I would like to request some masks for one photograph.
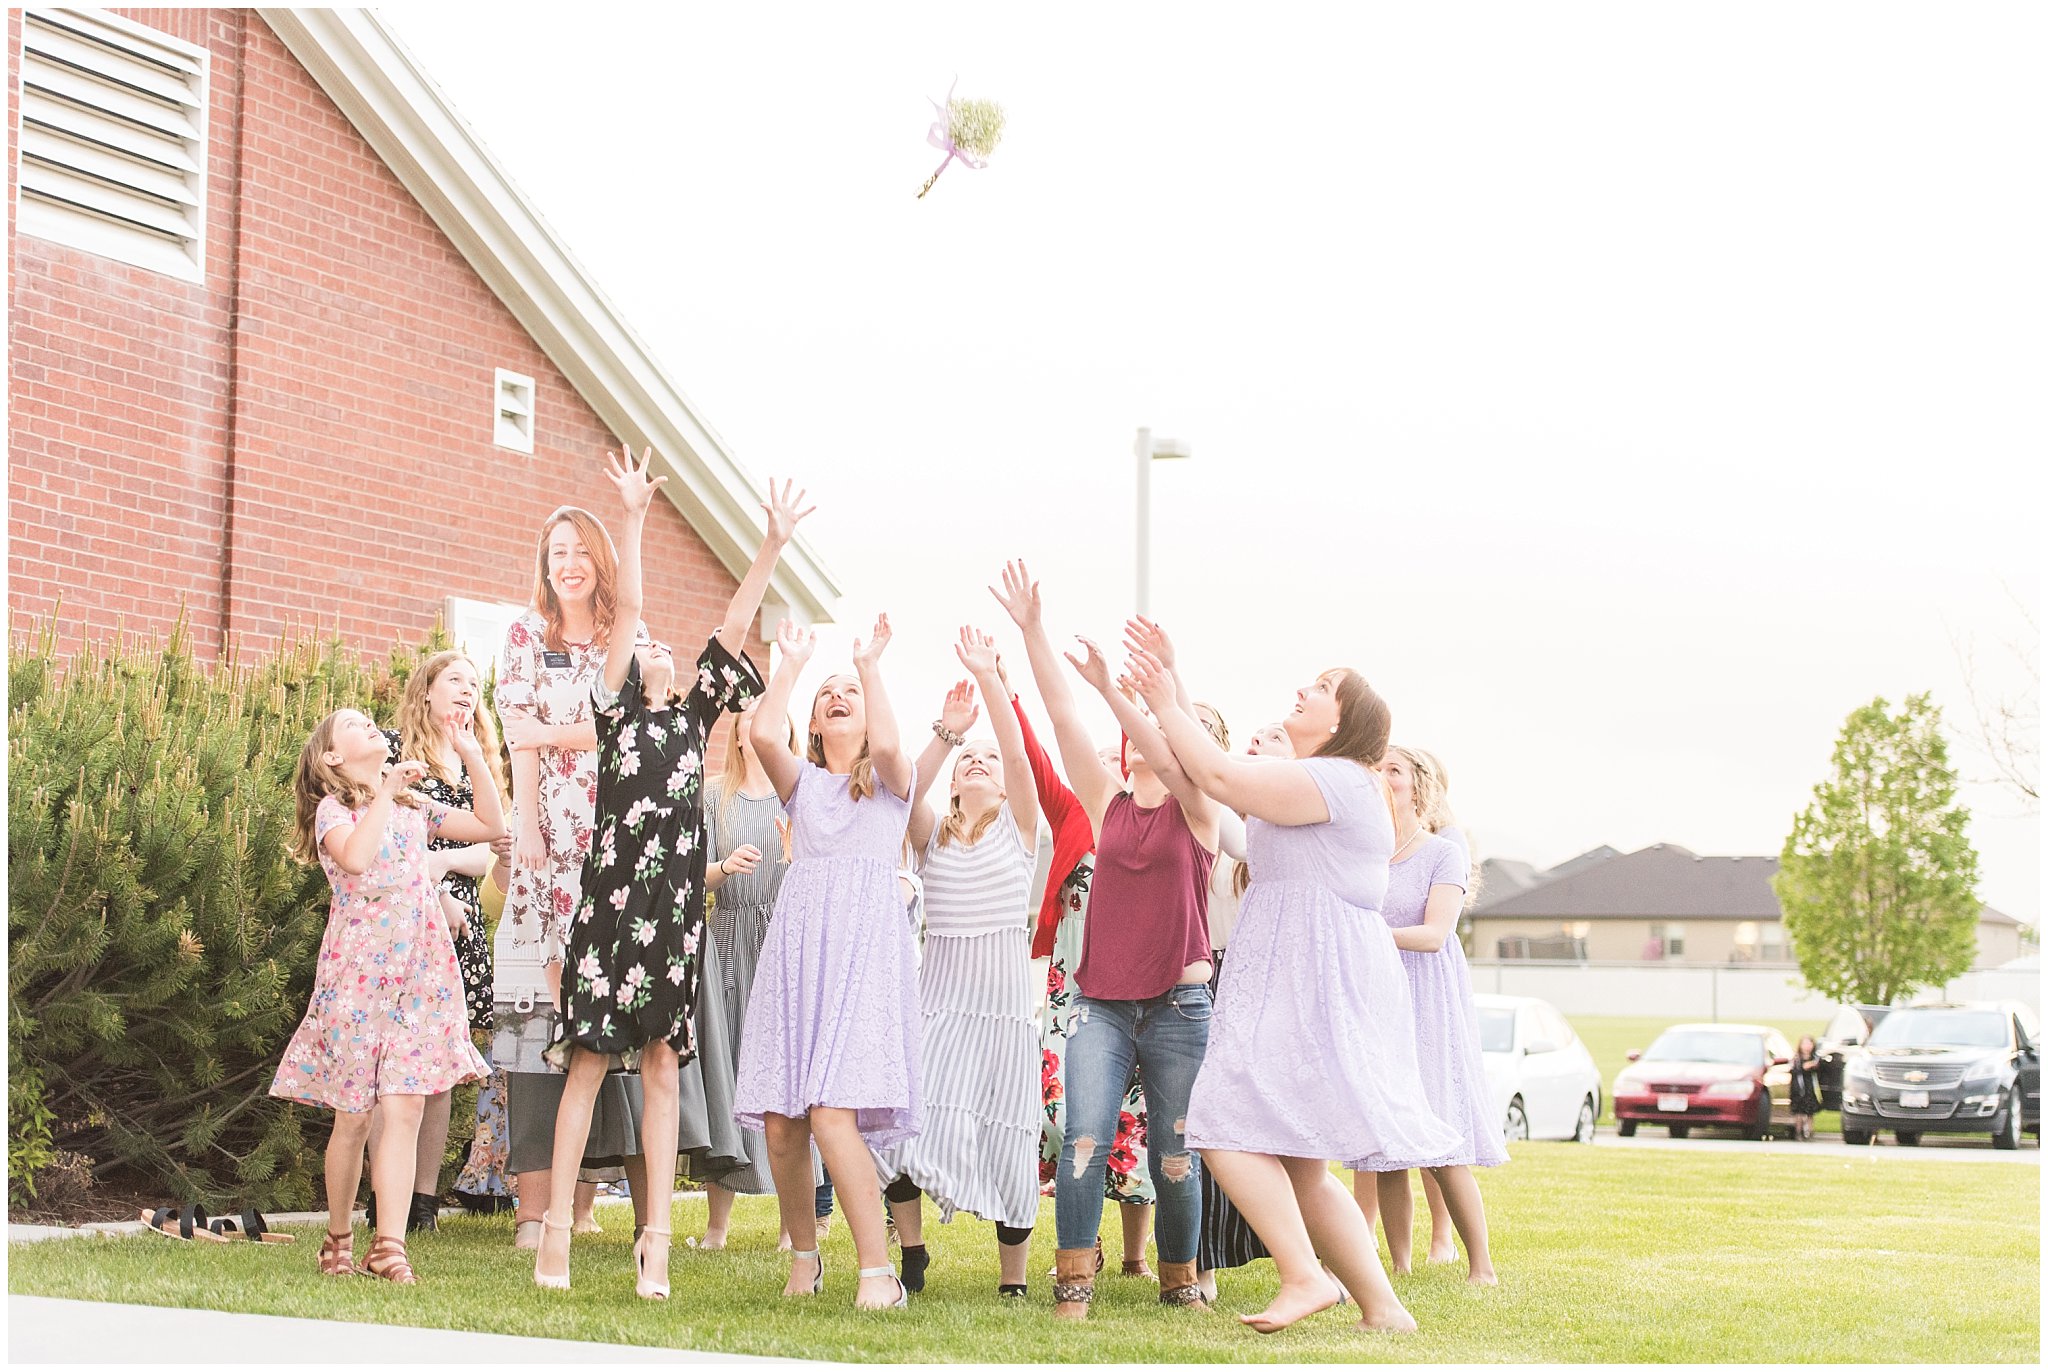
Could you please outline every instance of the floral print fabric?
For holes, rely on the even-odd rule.
[[[331,795],[320,801],[314,826],[321,864],[334,891],[307,1013],[287,1045],[269,1094],[350,1113],[370,1110],[381,1094],[432,1095],[487,1076],[487,1067],[471,1041],[455,949],[427,868],[428,841],[445,812],[431,802],[393,808],[379,851],[362,875],[346,873],[328,854],[323,840],[337,825],[359,823],[362,815]]]
[[[688,1062],[695,1056],[704,915],[705,836],[703,806],[703,761],[710,730],[721,714],[741,709],[764,688],[758,673],[744,656],[735,657],[715,637],[707,643],[685,696],[668,707],[651,709],[645,703],[638,661],[629,664],[623,689],[613,695],[600,675],[592,689],[599,736],[595,841],[582,874],[580,898],[568,933],[563,981],[564,1009],[548,1058],[564,1068],[569,1045],[618,1057],[630,1068],[644,1044],[664,1039]]]

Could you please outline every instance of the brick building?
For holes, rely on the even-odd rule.
[[[615,500],[600,463],[613,438],[654,447],[670,480],[647,528],[648,624],[656,635],[687,646],[710,630],[759,541],[759,484],[743,470],[394,37],[366,10],[203,9],[9,10],[9,611],[17,630],[62,602],[61,637],[167,626],[183,607],[203,657],[239,638],[257,646],[288,627],[338,631],[369,653],[424,635],[439,614],[484,652],[532,594],[536,532],[554,507],[573,502],[609,520]],[[830,574],[801,542],[783,558],[764,615],[825,619],[839,591]]]

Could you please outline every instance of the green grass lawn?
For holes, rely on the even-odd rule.
[[[455,1219],[411,1248],[423,1284],[406,1290],[368,1279],[322,1279],[315,1273],[316,1230],[291,1247],[187,1245],[149,1235],[13,1246],[10,1290],[21,1293],[819,1359],[889,1361],[1377,1361],[2036,1362],[2039,1349],[2039,1169],[2023,1164],[1961,1165],[1898,1159],[1681,1154],[1560,1144],[1521,1144],[1507,1166],[1483,1174],[1501,1287],[1468,1288],[1459,1268],[1423,1268],[1395,1285],[1423,1327],[1414,1337],[1359,1334],[1341,1311],[1326,1312],[1274,1337],[1254,1335],[1231,1317],[1263,1307],[1276,1283],[1269,1262],[1223,1275],[1220,1308],[1207,1314],[1161,1309],[1151,1283],[1117,1276],[1116,1218],[1107,1225],[1108,1264],[1091,1320],[1072,1326],[1050,1318],[1053,1235],[1049,1201],[1036,1231],[1028,1302],[998,1303],[992,1226],[973,1220],[926,1227],[935,1262],[929,1287],[907,1313],[854,1313],[855,1262],[845,1225],[837,1223],[826,1245],[827,1293],[822,1300],[783,1301],[773,1201],[742,1198],[726,1252],[674,1251],[672,1302],[645,1305],[633,1297],[629,1217],[622,1206],[600,1207],[606,1234],[576,1241],[572,1293],[541,1292],[530,1284],[531,1255],[512,1251],[509,1218]],[[701,1201],[677,1204],[677,1238],[702,1227]],[[1901,1290],[1926,1295],[1909,1318],[1897,1306]]]
[[[1568,1021],[1586,1045],[1602,1075],[1604,1085],[1601,1124],[1613,1124],[1612,1102],[1613,1082],[1620,1071],[1629,1065],[1626,1055],[1630,1049],[1646,1049],[1663,1030],[1677,1024],[1698,1021],[1682,1019],[1570,1016]],[[1802,1035],[1818,1035],[1825,1024],[1819,1021],[1785,1021],[1769,1026],[1777,1028],[1795,1046]],[[1839,1133],[1839,1114],[1830,1110],[1815,1117],[1815,1133]],[[1780,1118],[1778,1123],[1789,1130],[1789,1118]]]

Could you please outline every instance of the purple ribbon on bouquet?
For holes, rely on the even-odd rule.
[[[924,184],[917,197],[921,199],[932,189],[943,170],[956,159],[971,169],[983,169],[988,165],[987,158],[978,159],[957,145],[952,136],[950,107],[957,84],[957,76],[949,89],[946,103],[932,102],[940,117],[928,129],[928,143],[945,152],[946,156]]]

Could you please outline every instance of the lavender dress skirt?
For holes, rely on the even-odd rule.
[[[793,857],[777,896],[746,1013],[733,1112],[742,1129],[761,1130],[769,1112],[798,1119],[817,1106],[850,1109],[868,1145],[881,1148],[917,1135],[923,1124],[920,1057],[921,1019],[913,930],[896,880],[909,806],[882,787],[866,799],[854,800],[846,778],[806,763],[788,801]]]

